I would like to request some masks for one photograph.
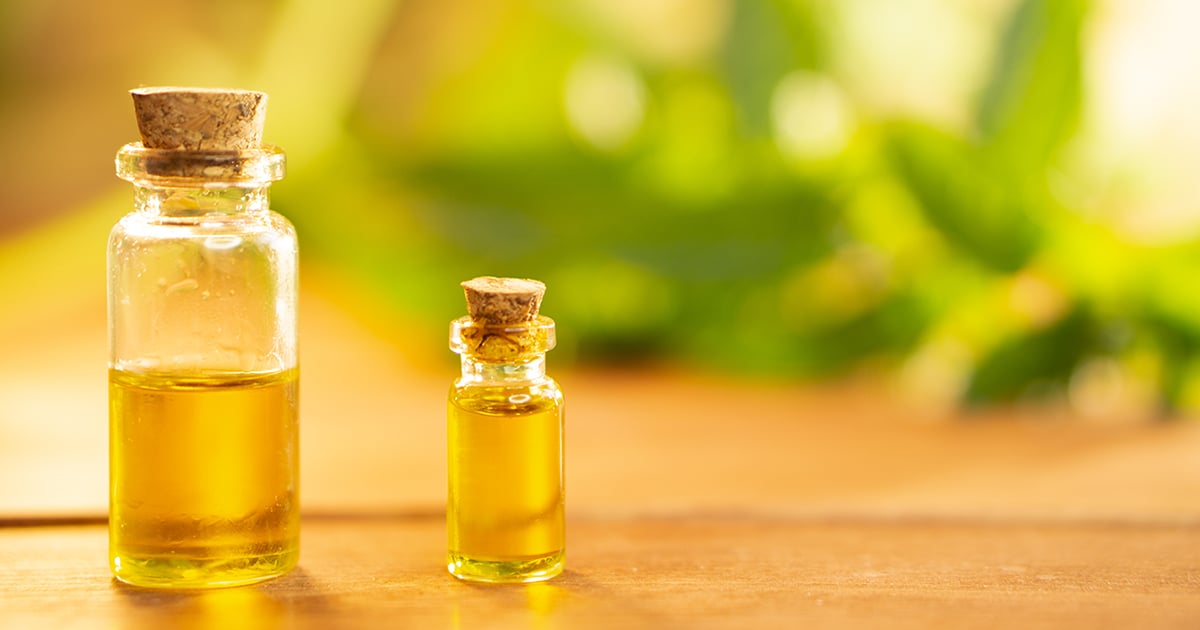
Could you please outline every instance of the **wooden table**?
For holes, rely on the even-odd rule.
[[[170,593],[134,589],[112,582],[104,569],[105,530],[99,524],[9,528],[0,532],[0,590],[4,595],[0,621],[5,628],[82,627],[302,627],[539,628],[982,627],[1196,627],[1200,616],[1200,548],[1196,526],[1107,523],[953,522],[945,520],[831,519],[727,515],[664,517],[574,517],[569,524],[569,569],[557,580],[536,585],[493,587],[457,583],[441,566],[445,532],[440,515],[396,515],[360,518],[323,517],[305,520],[302,567],[282,579],[257,586],[206,592]]]
[[[407,327],[362,316],[361,295],[330,276],[307,272],[303,310],[303,537],[301,567],[282,579],[252,587],[193,593],[150,592],[116,585],[107,574],[105,529],[106,437],[102,293],[83,294],[73,308],[32,310],[37,318],[9,319],[0,343],[13,350],[0,357],[0,628],[141,627],[701,628],[792,627],[1200,627],[1200,424],[1153,424],[1126,417],[1098,425],[1040,411],[997,411],[965,417],[923,407],[877,381],[812,386],[733,380],[662,368],[558,372],[568,396],[568,571],[559,579],[539,585],[488,587],[458,583],[443,569],[444,397],[454,366],[440,340],[412,344],[395,333]]]

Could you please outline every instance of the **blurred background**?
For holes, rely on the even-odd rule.
[[[652,364],[752,380],[866,379],[928,404],[954,409],[1013,403],[1052,405],[1084,418],[1178,418],[1200,409],[1200,290],[1200,187],[1193,182],[1200,154],[1200,46],[1192,32],[1200,6],[1186,0],[413,0],[211,2],[3,0],[0,13],[0,322],[11,335],[49,323],[103,322],[103,234],[130,206],[130,189],[113,175],[113,153],[137,136],[127,89],[145,85],[231,86],[265,90],[271,97],[265,138],[289,152],[289,175],[273,188],[274,206],[299,228],[308,279],[325,286],[350,311],[417,361],[454,362],[445,348],[446,323],[464,310],[457,282],[481,274],[536,277],[548,283],[546,310],[561,326],[556,366]],[[12,360],[14,374],[38,360]]]

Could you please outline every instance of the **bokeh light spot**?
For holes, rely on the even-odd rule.
[[[790,158],[805,161],[833,158],[847,147],[855,125],[855,117],[846,98],[837,84],[827,77],[806,71],[796,71],[785,76],[776,87],[771,102],[771,115],[775,139],[781,151]]]
[[[603,151],[615,151],[626,145],[641,126],[645,109],[645,90],[639,76],[629,64],[610,58],[592,56],[580,59],[571,69],[567,77],[564,96],[566,116],[572,130],[589,145]]]

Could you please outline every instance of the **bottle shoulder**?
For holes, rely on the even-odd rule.
[[[278,232],[294,236],[296,232],[294,225],[287,217],[273,210],[266,210],[265,215],[271,227],[278,231]]]
[[[296,231],[293,224],[285,217],[271,209],[246,215],[189,217],[184,219],[137,211],[125,215],[114,224],[109,234],[109,241],[152,239],[184,239],[229,234],[263,235],[273,237],[296,238]]]
[[[553,378],[544,374],[535,378],[527,379],[518,379],[495,381],[481,380],[465,376],[461,376],[452,384],[451,389],[483,389],[503,391],[536,391],[549,395],[562,396],[560,384]]]
[[[506,383],[485,383],[457,381],[449,388],[449,404],[464,410],[493,415],[522,415],[560,409],[564,406],[564,396],[558,384],[550,376],[534,381],[529,381]]]

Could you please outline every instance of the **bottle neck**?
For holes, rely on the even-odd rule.
[[[234,187],[212,188],[201,186],[163,186],[140,184],[135,186],[135,207],[137,211],[170,219],[185,220],[203,219],[207,221],[242,215],[266,212],[269,208],[269,184],[252,187]]]
[[[117,176],[135,185],[135,205],[137,210],[154,216],[182,222],[211,221],[248,214],[266,212],[269,207],[269,185],[283,177],[285,168],[285,155],[279,148],[267,145],[256,149],[232,151],[149,149],[138,143],[130,143],[118,150],[115,162]]]
[[[541,381],[546,378],[545,353],[535,355],[532,359],[499,363],[481,361],[464,352],[461,356],[462,375],[459,383],[484,384],[517,384]]]

